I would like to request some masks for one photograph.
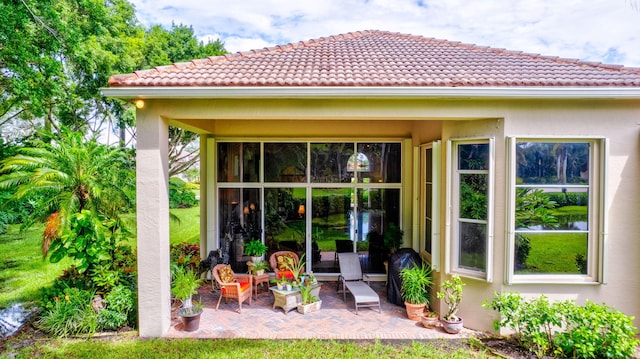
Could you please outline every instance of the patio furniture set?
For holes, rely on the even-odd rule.
[[[318,297],[322,284],[315,282],[306,283],[301,282],[299,287],[294,287],[289,290],[275,286],[269,286],[270,278],[268,273],[259,275],[234,273],[230,266],[226,264],[218,264],[213,267],[212,272],[213,279],[212,283],[213,289],[220,288],[220,294],[216,307],[218,309],[223,297],[226,303],[230,298],[238,301],[238,312],[242,313],[242,303],[246,301],[251,305],[253,297],[257,297],[259,288],[264,288],[265,284],[274,297],[273,308],[282,308],[285,313],[297,307],[302,301],[301,289],[305,286],[310,288],[303,288],[309,290],[312,297]],[[364,307],[377,307],[381,313],[380,299],[377,293],[370,287],[369,282],[365,283],[363,279],[368,279],[367,275],[362,273],[359,259],[357,253],[338,253],[340,272],[338,287],[338,292],[342,292],[345,302],[347,292],[351,293],[354,299],[356,314],[358,314],[358,309]],[[300,260],[296,252],[286,251],[279,251],[272,254],[269,261],[276,280],[283,278],[290,280],[299,278],[291,269],[297,267]]]

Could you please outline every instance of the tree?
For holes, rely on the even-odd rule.
[[[47,225],[43,234],[43,256],[47,254],[51,242],[58,240],[63,230],[69,227],[72,217],[87,210],[96,217],[101,216],[106,221],[111,221],[109,227],[112,232],[124,226],[119,214],[128,209],[132,209],[134,188],[133,162],[125,150],[105,145],[99,144],[95,137],[86,140],[81,133],[72,131],[63,126],[58,134],[45,133],[30,146],[17,149],[17,154],[0,161],[0,189],[12,188],[16,190],[6,205],[19,205],[21,201],[27,198],[38,198],[36,208],[22,226],[27,227],[38,221],[45,220]]]

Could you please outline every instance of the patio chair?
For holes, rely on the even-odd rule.
[[[378,311],[381,312],[381,308],[379,295],[369,286],[370,281],[368,275],[362,273],[358,253],[338,253],[340,272],[338,287],[338,291],[340,291],[340,285],[342,285],[343,300],[346,301],[346,292],[349,291],[354,298],[356,313],[357,315],[359,307],[378,307]],[[367,284],[362,280],[365,276],[367,279]]]
[[[299,261],[299,257],[295,252],[289,251],[278,251],[271,254],[269,261],[271,267],[275,275],[275,279],[279,279],[283,276],[290,280],[294,277],[292,272],[288,268],[288,263],[293,264],[297,264]]]
[[[225,297],[225,303],[228,303],[229,298],[238,300],[239,307],[238,312],[241,313],[242,309],[242,302],[249,298],[249,304],[252,304],[252,276],[249,274],[235,274],[229,265],[225,264],[217,264],[212,270],[212,275],[220,289],[220,296],[216,306],[217,311],[222,298]],[[212,281],[212,286],[216,285]]]

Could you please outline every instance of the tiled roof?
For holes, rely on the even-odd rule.
[[[238,86],[388,86],[433,87],[484,86],[498,87],[531,86],[555,87],[570,86],[587,87],[596,86],[635,87],[640,86],[640,69],[530,54],[411,35],[379,31],[361,31],[268,48],[185,62],[111,77],[109,87],[159,87],[188,86],[211,87]]]

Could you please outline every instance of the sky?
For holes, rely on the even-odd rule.
[[[363,30],[382,30],[536,54],[640,68],[640,0],[331,0],[130,0],[135,6],[138,20],[146,26],[159,24],[169,28],[172,23],[193,26],[196,36],[203,41],[221,39],[229,52],[246,51]]]

